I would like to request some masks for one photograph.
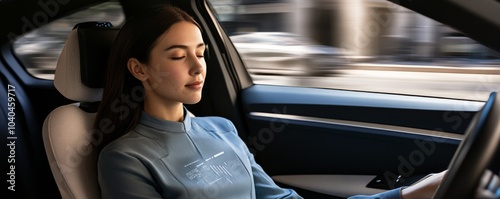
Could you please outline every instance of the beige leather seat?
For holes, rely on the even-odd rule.
[[[56,88],[64,97],[77,102],[56,108],[46,117],[43,127],[43,141],[51,169],[62,198],[95,199],[101,198],[97,177],[97,169],[96,162],[98,154],[95,148],[101,142],[102,136],[92,131],[96,110],[102,94],[102,85],[109,51],[119,30],[110,27],[110,23],[100,22],[79,23],[71,32],[62,51],[57,64],[54,82]]]

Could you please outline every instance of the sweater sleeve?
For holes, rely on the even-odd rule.
[[[102,151],[98,160],[98,178],[101,191],[101,195],[103,199],[110,199],[114,198],[119,199],[126,198],[131,199],[162,198],[155,188],[153,179],[145,166],[136,158],[130,155],[116,151]]]
[[[302,197],[297,194],[294,190],[282,188],[275,184],[271,177],[266,174],[261,166],[256,163],[252,154],[247,150],[247,154],[250,159],[254,181],[255,188],[256,192],[256,198],[263,199],[302,199]]]
[[[396,188],[398,189],[394,189],[376,194],[372,195],[358,195],[347,198],[350,199],[401,199],[401,189],[403,188]]]
[[[246,154],[249,159],[251,166],[252,174],[254,179],[254,183],[256,195],[256,198],[261,199],[304,199],[300,196],[293,190],[279,187],[267,173],[263,169],[255,160],[253,154],[249,150],[245,143],[241,140],[237,133],[237,131],[233,123],[228,120],[226,120],[227,125],[231,128],[236,137],[237,141]]]

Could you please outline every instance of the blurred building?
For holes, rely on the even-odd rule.
[[[289,18],[296,14],[290,10],[294,4],[286,0],[210,0],[212,5],[218,13],[219,19],[226,30],[231,35],[246,32],[291,32],[289,27],[291,26]]]
[[[349,50],[352,60],[383,59],[398,59],[404,61],[431,61],[437,58],[445,58],[449,56],[457,56],[467,58],[487,58],[493,56],[493,52],[451,29],[447,28],[432,20],[390,2],[382,0],[316,0],[312,1],[298,0],[210,0],[211,3],[217,11],[219,18],[226,30],[231,35],[248,32],[291,32],[308,37],[321,44],[339,47]]]

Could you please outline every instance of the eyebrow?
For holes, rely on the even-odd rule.
[[[189,47],[185,45],[174,45],[170,46],[164,50],[166,51],[177,48],[186,49],[190,48]],[[195,47],[198,48],[205,46],[205,44],[204,43],[200,43]]]

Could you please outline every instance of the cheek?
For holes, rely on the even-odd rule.
[[[155,89],[159,86],[169,82],[172,75],[170,71],[169,72],[168,67],[159,62],[150,62],[150,63],[147,67],[148,74],[147,87],[147,88],[151,89]]]
[[[150,71],[149,69],[149,74],[152,78],[154,80],[157,82],[162,82],[166,80],[164,79],[170,78],[175,75],[173,69],[176,67],[170,63],[166,60],[158,60],[160,61],[151,62],[150,66],[149,64]]]
[[[177,90],[182,86],[183,86],[186,81],[184,78],[183,72],[179,70],[177,70],[170,68],[170,70],[164,69],[163,72],[164,86],[172,89]]]
[[[174,67],[172,66],[167,63],[163,62],[164,63],[161,62],[157,63],[153,64],[155,65],[151,65],[153,70],[152,69],[153,74],[162,77],[167,77],[171,75],[172,71],[171,71]]]
[[[169,87],[175,90],[178,90],[182,81],[182,80],[178,75],[174,73],[175,74],[170,75],[170,77],[168,78],[165,86],[168,87]]]

